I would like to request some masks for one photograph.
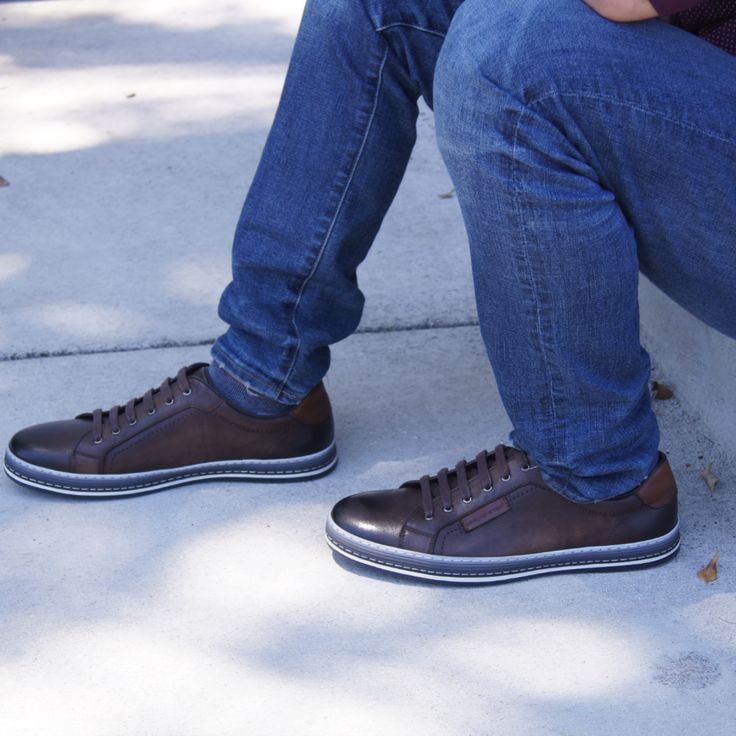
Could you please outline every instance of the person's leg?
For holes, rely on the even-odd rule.
[[[58,492],[91,496],[129,494],[210,478],[291,479],[314,477],[330,470],[336,461],[332,414],[326,392],[320,383],[329,363],[328,345],[346,336],[358,325],[363,301],[354,272],[370,246],[402,177],[415,137],[416,100],[421,93],[431,106],[434,65],[458,0],[310,0],[304,15],[279,108],[237,230],[233,255],[234,279],[222,298],[220,314],[231,326],[213,347],[215,366],[193,365],[125,406],[27,428],[12,437],[5,458],[6,471],[20,483]]]
[[[728,335],[736,336],[736,249],[734,245],[736,173],[736,59],[660,21],[622,26],[603,20],[579,0],[466,0],[453,20],[436,66],[435,109],[439,144],[457,188],[470,240],[481,327],[501,394],[515,428],[516,449],[503,446],[393,490],[350,495],[336,505],[327,521],[327,539],[335,551],[357,561],[409,575],[454,581],[503,580],[563,570],[640,566],[672,557],[679,546],[676,484],[666,459],[657,453],[658,433],[648,391],[649,361],[638,337],[637,283],[639,267],[683,305]]]
[[[438,63],[435,88],[438,141],[457,189],[471,246],[478,308],[483,334],[502,398],[515,428],[514,438],[542,467],[549,482],[562,493],[579,500],[602,500],[630,490],[649,474],[657,458],[658,430],[649,395],[650,358],[640,344],[637,286],[639,268],[674,299],[719,330],[736,337],[736,130],[736,58],[659,20],[619,25],[602,19],[580,0],[530,0],[526,2],[469,0],[457,13]]]
[[[329,365],[329,346],[352,333],[359,323],[364,301],[357,284],[356,269],[366,255],[400,183],[415,140],[416,100],[421,94],[431,106],[434,65],[453,14],[463,0],[397,0],[310,0],[305,9],[278,110],[238,225],[233,248],[233,280],[222,296],[219,315],[229,324],[229,330],[214,343],[213,360],[244,386],[269,398],[286,404],[298,402],[322,379]]]

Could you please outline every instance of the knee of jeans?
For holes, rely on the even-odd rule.
[[[313,19],[317,19],[321,21],[353,23],[357,21],[361,23],[368,23],[373,30],[377,29],[390,19],[397,18],[413,18],[422,0],[308,0],[305,11]],[[346,42],[350,40],[348,35]]]
[[[349,42],[349,34],[356,21],[362,24],[368,22],[368,17],[365,0],[308,0],[304,12],[304,17],[312,23],[316,23],[323,27],[331,27],[335,33],[347,34],[346,42]]]
[[[465,0],[453,18],[435,68],[434,89],[438,134],[459,119],[480,93],[492,101],[494,90],[512,95],[523,103],[553,92],[569,71],[579,73],[584,42],[594,46],[595,27],[608,23],[580,0],[523,0],[495,0],[491,4],[486,0]]]

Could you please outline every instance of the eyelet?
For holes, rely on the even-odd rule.
[[[501,480],[505,482],[510,480],[511,479],[511,475],[510,474],[506,474],[506,475],[501,476]]]
[[[99,438],[94,439],[94,444],[100,444],[102,443],[102,439],[101,437]]]
[[[446,513],[451,513],[454,509],[453,505],[448,507],[443,507],[443,511]]]
[[[488,493],[492,491],[493,489],[492,483],[482,488],[483,492]]]
[[[470,497],[467,498],[463,497],[462,499],[462,503],[467,504],[471,503],[473,499],[471,495]]]
[[[182,395],[185,396],[189,396],[192,392],[191,388],[190,388],[185,391],[182,392]]]
[[[425,520],[429,521],[433,520],[434,516],[434,514],[425,514]]]
[[[137,419],[136,419],[132,422],[128,421],[128,426],[135,426],[137,423]]]
[[[148,411],[147,413],[148,415],[152,415],[156,413],[157,410],[155,408],[153,409]]]
[[[165,400],[165,404],[168,406],[171,406],[174,402],[174,398]]]
[[[112,430],[111,434],[114,435],[119,435],[121,431],[120,429],[115,429],[117,430]]]

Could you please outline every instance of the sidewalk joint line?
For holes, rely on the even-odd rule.
[[[202,347],[210,345],[214,342],[215,338],[196,340],[169,341],[165,340],[142,345],[105,347],[86,349],[77,349],[49,351],[33,351],[4,355],[0,355],[0,363],[15,362],[38,359],[100,355],[107,354],[136,352],[148,350]],[[353,334],[384,334],[438,330],[478,326],[478,320],[466,320],[454,322],[428,322],[409,325],[389,327],[385,326],[360,328]]]

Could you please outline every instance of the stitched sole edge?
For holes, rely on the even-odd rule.
[[[140,473],[91,475],[70,473],[52,470],[23,461],[7,449],[5,455],[4,468],[7,475],[20,485],[66,495],[93,497],[105,497],[133,495],[209,480],[268,481],[279,481],[286,482],[311,479],[327,474],[336,466],[338,458],[334,440],[325,450],[306,456],[273,460],[221,461]]]
[[[657,564],[675,555],[680,547],[679,523],[669,532],[661,537],[630,544],[590,547],[508,557],[468,558],[434,555],[404,550],[366,540],[350,533],[338,526],[330,515],[326,529],[326,541],[333,551],[355,562],[397,574],[443,582],[462,583],[493,583],[553,573],[641,567]]]

